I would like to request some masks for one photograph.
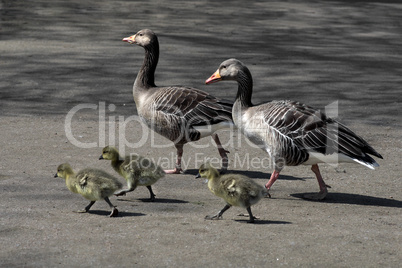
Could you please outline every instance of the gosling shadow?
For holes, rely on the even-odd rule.
[[[292,224],[292,222],[282,221],[266,220],[259,220],[257,219],[253,222],[255,223],[249,223],[250,224],[258,225],[275,224]],[[248,219],[237,219],[233,221],[244,223],[248,223],[248,221]]]
[[[114,218],[121,217],[133,217],[142,216],[146,216],[146,214],[141,213],[127,212],[123,211],[119,211],[118,215]],[[103,216],[107,216],[110,215],[110,211],[100,210],[91,210],[86,213],[91,214]]]
[[[188,201],[176,199],[175,199],[157,198],[156,197],[154,201],[152,201],[148,198],[129,199],[123,199],[119,198],[116,200],[120,201],[131,202],[135,202],[139,201],[149,203],[174,203],[178,204],[189,203]]]
[[[291,194],[291,196],[313,202],[331,203],[334,204],[350,204],[357,205],[370,206],[389,207],[402,208],[402,201],[397,200],[393,199],[376,197],[364,195],[355,194],[341,193],[333,193],[329,192],[324,200],[311,200],[304,198],[304,194],[311,194],[309,193],[301,193]]]

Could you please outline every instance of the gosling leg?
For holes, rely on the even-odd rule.
[[[157,196],[153,193],[152,188],[151,186],[145,186],[148,188],[150,195],[150,199],[149,200],[150,202],[154,202],[155,200],[155,196]]]
[[[213,134],[212,137],[217,146],[218,150],[219,153],[222,159],[222,167],[220,173],[221,174],[227,173],[226,172],[228,168],[228,162],[229,162],[227,154],[228,153],[230,152],[226,150],[223,147],[217,134]]]
[[[165,170],[165,173],[168,174],[179,174],[183,171],[181,167],[181,160],[183,153],[183,144],[175,144],[175,145],[177,152],[177,156],[176,165],[175,169],[171,170]]]
[[[208,215],[204,218],[210,220],[216,219],[218,219],[222,218],[223,213],[231,207],[231,205],[227,204],[226,204],[224,208],[221,210],[215,215]]]
[[[131,192],[135,190],[138,184],[138,180],[137,180],[133,178],[129,178],[127,181],[127,189],[123,189],[113,195],[118,196],[123,196],[127,194],[125,193]]]
[[[84,210],[75,211],[78,213],[87,213],[92,206],[96,201],[92,201],[88,204],[90,205],[87,205],[84,209]]]
[[[114,205],[113,207],[113,205],[110,201],[108,197],[105,197],[104,199],[108,204],[112,210],[110,215],[108,216],[111,217],[116,217],[118,215],[118,211]]]
[[[254,220],[257,219],[257,218],[253,216],[252,212],[250,207],[247,207],[247,210],[249,214],[250,219],[248,219],[250,220],[246,222],[248,223],[254,223]]]

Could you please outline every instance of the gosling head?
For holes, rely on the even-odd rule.
[[[99,160],[105,159],[106,160],[115,160],[119,158],[119,154],[118,150],[114,147],[110,146],[107,146],[102,149],[102,153],[100,157],[99,156]]]
[[[214,178],[219,176],[219,172],[208,162],[207,162],[205,163],[204,163],[200,166],[198,176],[197,174],[196,178],[205,178],[209,180],[209,179]]]
[[[71,167],[68,163],[64,163],[64,164],[59,165],[57,169],[57,173],[53,176],[56,177],[58,177],[66,179],[66,178],[74,173],[72,168]]]
[[[144,29],[137,32],[137,33],[131,36],[125,38],[121,41],[127,42],[130,44],[136,44],[140,46],[145,47],[152,45],[154,45],[158,43],[158,41],[157,37],[154,32],[148,29]]]
[[[206,84],[210,84],[224,80],[232,80],[241,81],[244,75],[244,73],[250,73],[248,69],[243,63],[236,59],[231,58],[233,59],[224,60],[220,65],[216,72],[209,77],[205,82]]]

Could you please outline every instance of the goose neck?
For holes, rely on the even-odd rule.
[[[158,42],[154,42],[154,43],[149,45],[146,47],[144,47],[145,51],[145,57],[141,68],[137,75],[137,77],[135,81],[135,86],[140,88],[145,89],[153,87],[156,87],[155,82],[155,72],[158,61],[159,55],[159,47]]]
[[[238,84],[238,90],[235,103],[238,104],[243,108],[250,107],[252,106],[251,99],[252,95],[253,83],[251,75],[247,68],[244,70],[240,70],[239,73],[237,80]]]

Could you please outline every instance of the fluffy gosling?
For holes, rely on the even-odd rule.
[[[268,193],[266,189],[249,178],[245,176],[237,174],[232,174],[220,175],[219,171],[214,168],[208,163],[203,163],[199,169],[199,173],[196,178],[206,178],[208,181],[208,187],[211,192],[217,196],[223,198],[227,203],[224,208],[215,215],[209,215],[204,218],[209,219],[218,219],[222,218],[223,213],[232,206],[243,207],[247,209],[250,218],[248,223],[253,223],[256,218],[253,215],[250,207],[258,202],[262,197],[267,196]]]
[[[155,195],[152,190],[151,186],[161,178],[165,176],[165,171],[159,166],[154,163],[149,159],[135,154],[123,157],[121,157],[117,149],[111,146],[107,146],[102,150],[102,154],[99,159],[111,160],[111,164],[114,170],[127,180],[127,189],[123,189],[114,195],[119,196],[124,195],[128,192],[134,191],[137,186],[146,186],[149,191],[150,195],[149,201],[155,201]]]
[[[57,172],[53,177],[60,177],[64,179],[67,187],[71,192],[81,194],[82,196],[90,201],[89,205],[84,208],[85,209],[77,212],[81,213],[85,213],[89,211],[93,204],[98,200],[104,199],[108,204],[112,210],[109,216],[114,217],[118,215],[118,211],[115,206],[111,203],[108,197],[112,196],[115,191],[122,188],[122,183],[116,178],[101,170],[87,168],[82,170],[75,174],[69,163],[58,165]]]

